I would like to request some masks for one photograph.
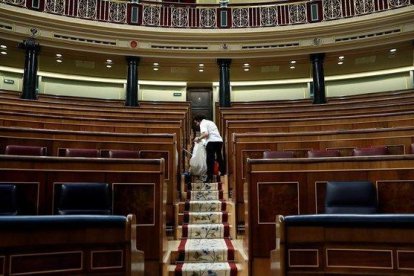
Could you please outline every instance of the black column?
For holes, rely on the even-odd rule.
[[[230,107],[231,103],[230,98],[230,69],[231,59],[219,59],[217,60],[219,67],[220,65],[220,73],[219,94],[219,101],[220,107]]]
[[[128,67],[127,85],[126,90],[126,98],[125,105],[128,106],[139,106],[138,101],[138,65],[140,60],[139,57],[127,57]]]
[[[326,103],[325,90],[324,70],[323,66],[325,54],[321,53],[317,53],[319,54],[311,54],[310,57],[312,64],[313,85],[313,89],[314,95],[313,104],[321,104]]]
[[[20,43],[18,47],[26,50],[25,59],[25,64],[23,78],[23,88],[21,98],[24,99],[34,100],[37,99],[36,90],[37,84],[38,54],[40,50],[40,46],[39,45],[34,38],[29,38]]]

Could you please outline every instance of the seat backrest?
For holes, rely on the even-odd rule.
[[[139,151],[125,150],[108,150],[108,154],[107,152],[109,158],[139,158]],[[101,151],[101,156],[103,156],[102,152]]]
[[[338,157],[340,156],[340,152],[337,150],[311,150],[307,152],[307,156],[310,158],[327,157]]]
[[[112,214],[112,210],[111,193],[109,184],[105,183],[62,183],[55,186],[55,213],[62,215],[77,214],[104,215],[108,215]]]
[[[410,150],[411,154],[414,154],[414,143],[412,143],[411,146],[411,152]]]
[[[389,154],[388,150],[386,146],[380,146],[378,147],[361,148],[357,148],[353,149],[353,151],[352,155],[355,156],[370,156],[381,155],[385,155]]]
[[[5,154],[8,155],[19,155],[38,156],[46,156],[47,154],[47,149],[46,147],[34,146],[14,145],[7,145],[5,149]]]
[[[293,158],[294,156],[293,152],[289,151],[264,151],[263,154],[263,158]]]
[[[16,186],[11,184],[0,184],[0,215],[17,215],[17,205]]]
[[[325,213],[330,214],[371,214],[377,212],[377,197],[375,187],[371,182],[365,181],[352,181],[350,182],[327,182],[325,204]]]
[[[60,148],[58,152],[59,157],[60,156],[69,157],[100,157],[100,153],[98,149],[93,149],[73,148]]]

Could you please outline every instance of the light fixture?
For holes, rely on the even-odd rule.
[[[295,67],[296,66],[292,65],[289,67],[291,70],[295,69]]]
[[[153,66],[159,66],[159,63],[155,62],[154,61]]]
[[[198,66],[198,71],[200,72],[204,72],[205,66],[203,63],[200,63]]]
[[[247,72],[251,69],[247,68],[242,69],[246,72]]]
[[[61,59],[56,59],[57,64],[58,63],[62,63],[64,61]]]
[[[62,54],[58,53],[56,55],[57,58],[62,58]]]
[[[338,59],[340,60],[344,60],[344,56],[339,56]]]
[[[338,65],[341,65],[345,62],[342,61],[338,61]]]
[[[2,44],[0,46],[1,49],[7,49],[7,46]]]
[[[153,69],[154,71],[158,71],[160,69],[158,67],[154,67]]]
[[[296,60],[292,60],[291,62],[290,60],[290,64],[296,64]]]
[[[395,54],[397,51],[397,49],[395,48],[393,48],[388,51],[392,54]]]
[[[242,66],[245,67],[249,67],[251,65],[248,63],[246,63]]]
[[[105,63],[107,68],[112,68],[113,62],[111,59],[106,59],[106,62]]]
[[[242,65],[244,71],[246,72],[250,71],[250,64],[248,63],[244,63],[243,66]]]

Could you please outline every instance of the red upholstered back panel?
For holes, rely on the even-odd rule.
[[[264,151],[263,154],[263,158],[292,158],[294,157],[293,152],[289,151]]]
[[[378,147],[360,148],[355,148],[353,151],[353,155],[356,156],[365,156],[382,155],[386,155],[388,154],[388,150],[386,146],[382,146]]]
[[[340,155],[340,154],[339,150],[309,150],[307,154],[309,158],[324,157],[339,157]]]
[[[67,149],[62,149],[59,151],[59,155],[61,156],[70,157],[100,157],[100,155],[99,150],[95,149],[87,149],[69,148],[65,148]]]
[[[5,150],[5,154],[8,155],[20,155],[39,156],[43,156],[47,155],[47,148],[45,147],[33,146],[13,145],[7,145]]]
[[[138,151],[122,150],[109,150],[108,153],[108,157],[111,158],[139,158],[139,153]]]

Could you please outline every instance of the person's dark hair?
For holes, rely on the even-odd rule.
[[[196,115],[193,119],[193,121],[200,122],[204,119],[206,119],[206,116],[202,115]]]

